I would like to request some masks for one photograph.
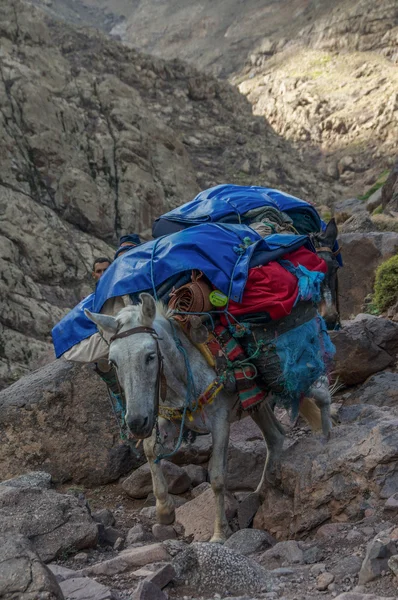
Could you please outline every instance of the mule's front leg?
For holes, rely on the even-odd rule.
[[[173,523],[175,519],[175,508],[174,503],[168,492],[168,486],[160,464],[154,462],[156,457],[156,433],[154,431],[151,437],[144,440],[144,450],[151,471],[153,490],[156,500],[156,513],[158,522],[162,524],[168,525]]]
[[[211,485],[214,493],[216,510],[213,536],[210,541],[214,543],[224,543],[231,533],[226,516],[225,507],[225,500],[224,496],[226,471],[227,467],[227,457],[229,434],[229,424],[227,419],[227,415],[223,415],[221,419],[219,417],[212,428],[212,434],[213,448],[211,460],[209,467]]]

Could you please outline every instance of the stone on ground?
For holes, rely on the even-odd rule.
[[[132,595],[130,600],[167,600],[167,596],[162,591],[159,587],[152,582],[145,580],[139,584],[138,587]]]
[[[249,593],[257,593],[269,591],[270,583],[268,574],[259,564],[247,557],[237,553],[230,549],[218,544],[193,543],[177,556],[172,563],[176,572],[175,585],[183,588],[187,588],[197,593],[215,593],[227,595],[235,595]]]
[[[35,487],[11,487],[0,484],[0,530],[4,533],[15,534],[22,534],[31,539],[35,550],[43,561],[47,562],[51,560],[65,552],[74,551],[95,546],[97,542],[97,525],[92,519],[86,507],[80,503],[74,496],[61,494],[54,491]]]
[[[127,549],[122,551],[115,557],[110,559],[85,568],[76,573],[80,576],[104,575],[108,576],[113,575],[127,571],[137,567],[141,567],[151,563],[166,561],[170,560],[170,556],[165,547],[161,543],[150,544],[150,545]]]
[[[132,498],[145,498],[152,490],[152,481],[149,464],[145,463],[124,480],[122,486],[125,492]],[[179,494],[183,493],[189,489],[191,485],[191,479],[186,471],[177,465],[168,461],[163,460],[161,463],[162,470],[166,478],[169,493],[174,494]]]
[[[204,492],[189,502],[180,507],[176,511],[176,521],[184,527],[185,532],[185,536],[193,536],[193,540],[198,542],[209,541],[213,534],[214,529],[215,511],[215,502],[213,490],[209,489]],[[225,492],[225,501],[227,520],[232,519],[236,513],[238,504],[235,498],[230,492]]]
[[[259,562],[268,568],[281,567],[290,566],[294,564],[304,564],[304,555],[298,543],[294,540],[286,540],[288,541],[283,541],[276,544],[271,548],[263,553],[259,559]]]
[[[381,576],[382,572],[388,570],[388,560],[398,552],[398,546],[395,540],[391,538],[389,531],[378,533],[368,545],[367,551],[359,574],[359,584],[365,584]]]
[[[171,563],[167,563],[146,577],[146,580],[149,581],[157,586],[161,589],[170,583],[174,578],[176,574],[174,568]]]
[[[242,529],[233,534],[225,543],[225,547],[229,548],[244,555],[248,555],[262,551],[274,545],[275,541],[270,534],[264,531],[253,529]]]
[[[50,600],[64,600],[64,596],[55,577],[39,557],[30,541],[25,537],[16,533],[6,534],[2,533],[0,537],[0,597],[5,600],[36,600],[41,597]]]
[[[193,464],[189,465],[183,466],[183,470],[187,473],[191,481],[192,487],[196,487],[201,484],[207,480],[207,469],[200,465],[196,465]]]
[[[108,587],[88,577],[72,577],[74,578],[69,578],[63,581],[59,584],[66,600],[116,600],[116,597]]]

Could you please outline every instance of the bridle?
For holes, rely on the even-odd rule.
[[[336,295],[335,302],[337,314],[337,323],[335,329],[341,327],[340,310],[339,298],[338,285],[338,280],[337,273],[336,271],[335,292]],[[315,250],[317,254],[324,252],[329,254],[335,258],[340,254],[341,250],[341,246],[338,246],[337,250],[334,250],[328,246],[321,246],[317,248],[315,246]]]
[[[160,350],[159,339],[160,339],[154,328],[142,326],[138,326],[112,336],[110,340],[110,344],[115,340],[129,337],[136,334],[146,333],[152,336],[156,343],[156,351],[158,362],[155,390],[155,404],[156,414],[158,414],[159,408],[159,401],[161,397],[164,402],[166,395],[166,380],[164,374],[164,365],[163,356]],[[119,378],[118,381],[120,387]],[[116,374],[117,376],[117,369]]]

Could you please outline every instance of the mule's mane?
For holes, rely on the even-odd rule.
[[[139,315],[141,312],[141,304],[134,305],[130,305],[123,308],[119,312],[116,317],[120,327],[127,325],[131,320],[135,316]],[[166,319],[170,319],[172,315],[172,311],[170,311],[166,305],[160,301],[156,301],[156,317],[162,317]]]

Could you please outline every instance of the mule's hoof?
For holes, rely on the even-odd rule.
[[[172,510],[168,509],[167,510],[157,509],[156,514],[158,523],[164,525],[170,525],[174,523],[175,521],[175,511],[174,506]]]
[[[210,543],[220,544],[224,544],[227,538],[217,535],[215,535],[210,539]]]

